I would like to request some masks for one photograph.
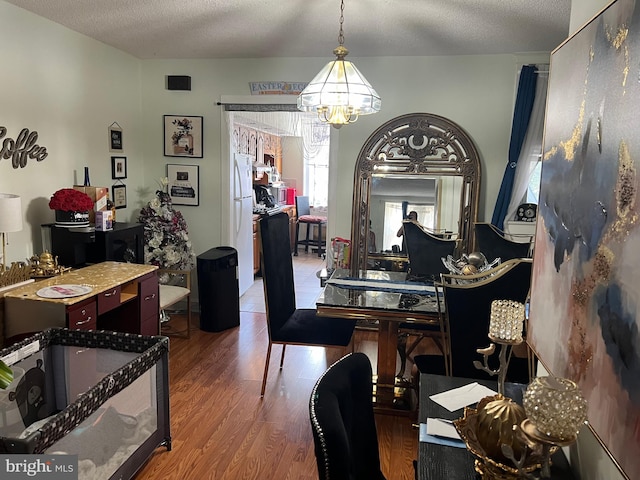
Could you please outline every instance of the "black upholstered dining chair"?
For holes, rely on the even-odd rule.
[[[409,221],[403,221],[404,235],[409,263],[409,273],[411,278],[433,281],[439,279],[441,273],[447,273],[448,271],[441,259],[449,255],[454,256],[458,242],[454,239],[450,239],[442,238],[428,231],[415,222]]]
[[[528,235],[518,235],[508,234],[490,223],[476,222],[474,226],[475,251],[482,252],[489,262],[499,257],[503,261],[516,258],[525,258],[531,256],[532,236]]]
[[[308,252],[309,245],[316,248],[318,256],[322,255],[326,248],[326,238],[323,238],[323,227],[326,227],[327,220],[326,216],[311,215],[308,196],[295,196],[297,221],[296,224],[294,255],[298,256],[298,245],[305,245],[305,252]],[[299,229],[301,224],[306,225],[306,233],[304,241],[299,239]],[[313,237],[312,231],[314,226],[318,226],[317,239]]]
[[[413,360],[420,373],[447,374],[452,376],[479,379],[488,379],[492,378],[485,372],[476,368],[473,364],[474,360],[482,361],[482,356],[475,351],[479,348],[486,348],[490,342],[488,336],[492,301],[498,299],[514,300],[525,304],[529,292],[532,269],[532,259],[510,259],[491,270],[472,276],[442,274],[439,286],[442,290],[444,305],[444,326],[447,339],[447,355],[416,355]],[[530,376],[531,353],[527,347],[527,357],[511,356],[506,379],[513,382],[528,383]],[[497,367],[497,359],[491,359],[492,367]],[[444,363],[449,362],[448,369]]]
[[[289,218],[286,213],[282,212],[272,215],[264,215],[259,222],[259,230],[261,249],[261,262],[269,341],[260,396],[264,396],[271,353],[273,344],[282,344],[280,370],[283,366],[286,345],[309,345],[346,348],[350,343],[355,327],[355,320],[316,316],[316,309],[296,309],[293,267],[289,239]]]
[[[356,352],[344,357],[329,367],[317,382],[311,394],[309,405],[310,420],[313,434],[318,472],[320,480],[386,480],[380,469],[380,461],[377,434],[373,408],[372,391],[372,369],[370,361],[364,353]]]
[[[404,241],[405,241],[409,263],[408,279],[421,281],[432,282],[440,279],[440,274],[449,272],[441,260],[449,255],[454,256],[458,243],[455,239],[444,238],[428,231],[415,222],[409,221],[403,221]],[[442,336],[441,328],[437,325],[429,325],[404,322],[399,324],[399,336],[398,351],[401,361],[398,376],[402,377],[405,369],[407,358],[424,338],[430,337],[443,349],[441,340]],[[412,341],[408,343],[408,337],[413,337]]]

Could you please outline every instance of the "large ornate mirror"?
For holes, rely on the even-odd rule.
[[[394,263],[402,261],[402,240],[398,235],[404,217],[410,211],[417,211],[420,223],[432,230],[460,240],[461,251],[466,251],[471,244],[473,224],[477,218],[481,170],[478,152],[472,140],[459,125],[441,116],[423,113],[415,113],[397,117],[380,126],[367,140],[360,151],[355,168],[351,239],[351,268],[354,273],[381,264],[369,260],[387,258]]]

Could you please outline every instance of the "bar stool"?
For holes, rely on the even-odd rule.
[[[296,225],[296,234],[294,256],[298,256],[298,244],[305,245],[305,252],[308,252],[308,246],[316,247],[319,258],[324,253],[326,241],[322,239],[322,227],[326,225],[327,220],[325,216],[321,216],[311,215],[308,196],[295,196],[297,220]],[[306,236],[304,240],[299,240],[299,229],[301,223],[306,225]],[[313,226],[318,226],[318,239],[310,238],[310,232]]]

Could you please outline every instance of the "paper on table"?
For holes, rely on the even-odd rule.
[[[449,421],[444,421],[440,419],[434,418],[427,418],[427,434],[435,436],[445,437],[455,439],[461,439],[454,425]]]
[[[430,399],[452,412],[469,405],[475,404],[481,399],[488,396],[496,395],[497,393],[489,388],[479,384],[476,382],[437,394],[430,396]]]
[[[461,448],[466,448],[465,444],[462,440],[432,435],[427,434],[427,424],[421,422],[420,427],[419,440],[423,443],[430,443],[449,446]]]

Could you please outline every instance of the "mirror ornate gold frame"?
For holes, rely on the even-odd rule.
[[[399,182],[410,189],[412,180],[433,179],[435,184],[439,182],[455,185],[454,199],[449,193],[448,209],[453,211],[453,221],[457,227],[452,233],[460,240],[462,252],[467,251],[472,242],[472,227],[477,218],[481,174],[480,157],[472,140],[460,126],[444,117],[425,113],[414,113],[400,116],[388,121],[373,132],[364,144],[358,156],[354,173],[354,189],[352,210],[351,249],[350,263],[352,272],[367,269],[372,190],[374,181]],[[442,190],[431,201],[436,203],[436,212],[440,207],[437,203],[442,197]]]

